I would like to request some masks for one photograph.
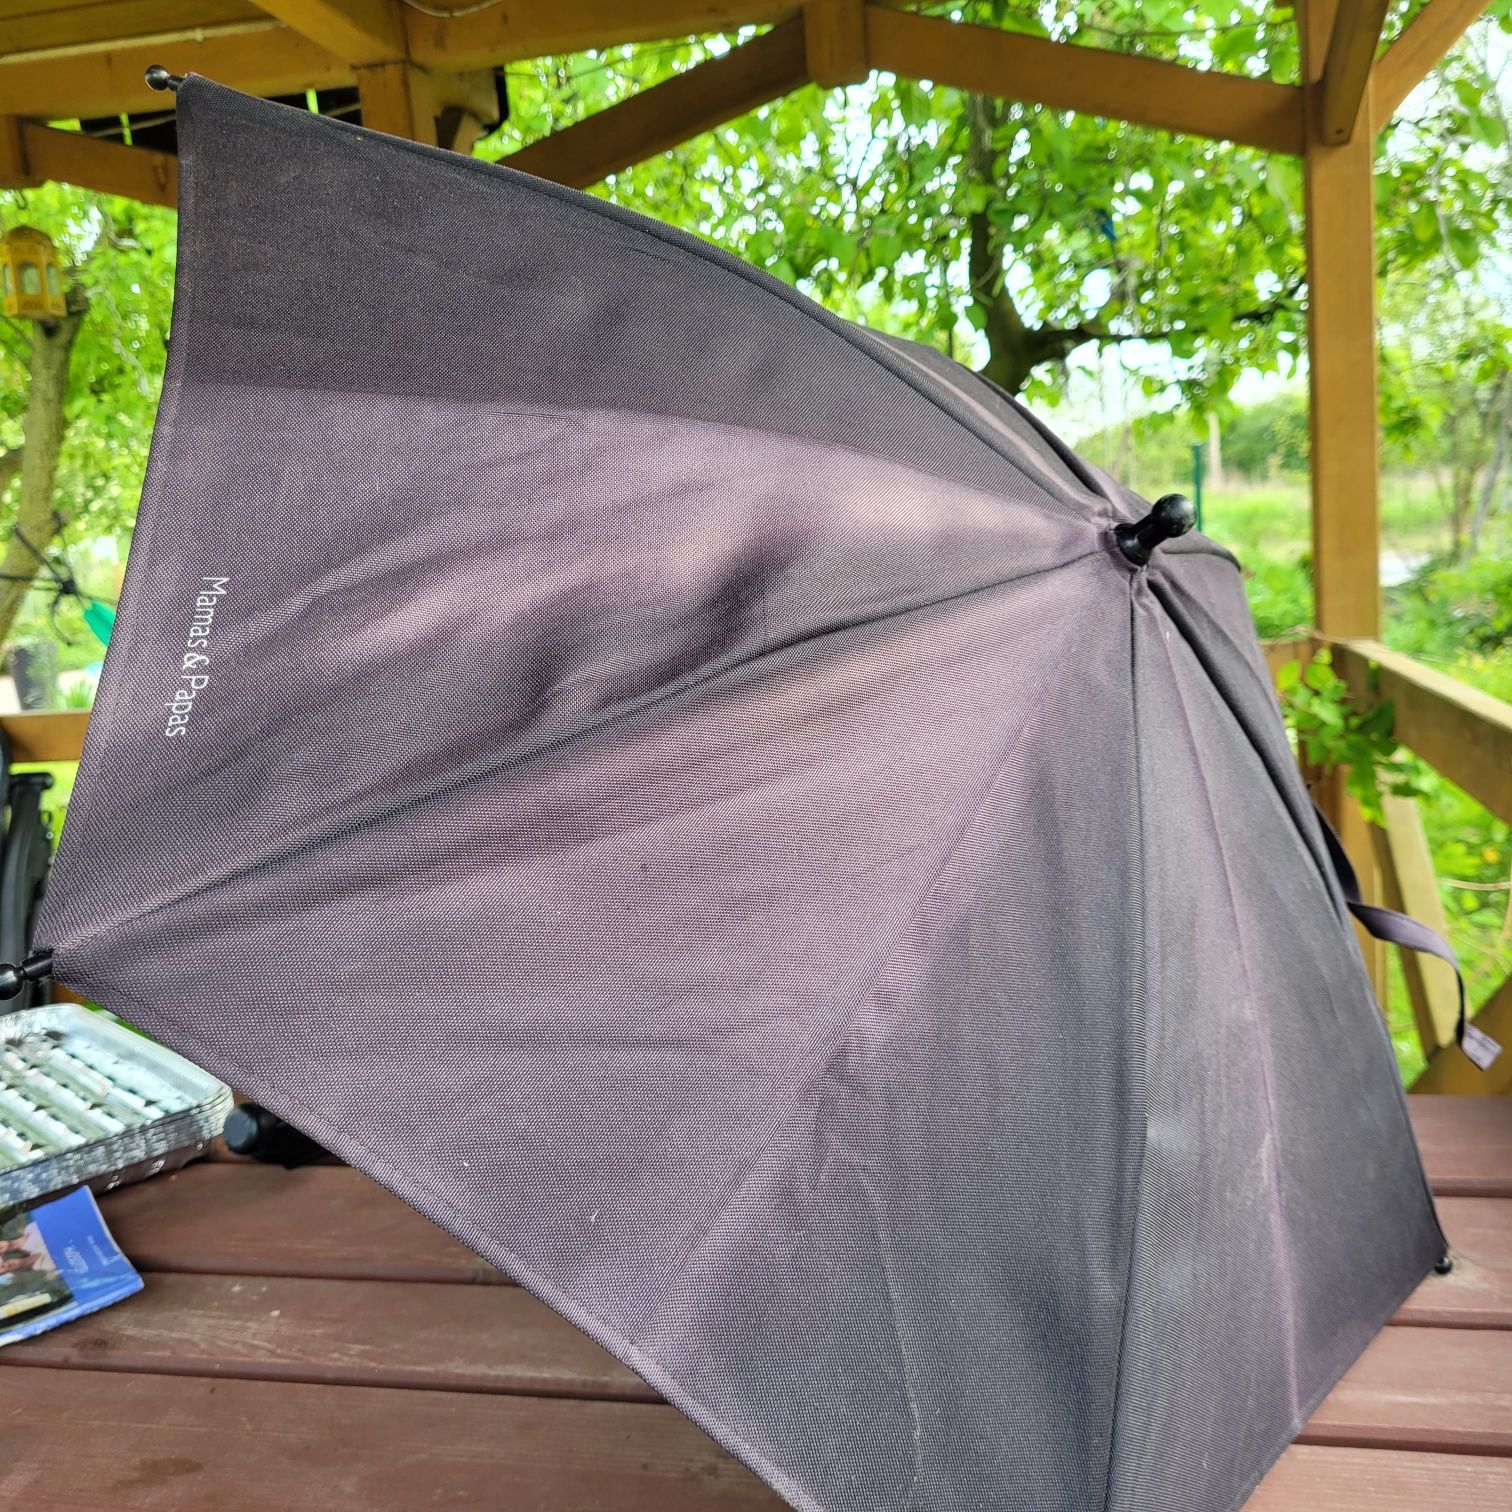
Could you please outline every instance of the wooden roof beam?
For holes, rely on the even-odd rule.
[[[1352,139],[1358,123],[1391,0],[1340,0],[1333,22],[1324,65],[1318,121],[1323,141],[1331,145],[1342,145]]]
[[[794,90],[808,81],[802,18],[796,16],[759,37],[522,148],[503,160],[508,166],[573,187],[586,188],[612,174],[669,149]]]
[[[0,100],[8,113],[45,120],[71,119],[163,110],[164,99],[147,88],[143,74],[150,64],[163,64],[176,74],[193,72],[253,94],[272,95],[352,84],[353,67],[310,40],[270,20],[235,32],[127,44],[106,50],[56,57],[0,59]]]
[[[94,138],[77,132],[54,129],[33,121],[19,121],[3,134],[11,148],[0,154],[0,187],[55,181],[172,208],[177,203],[178,163],[171,154]]]
[[[1488,0],[1430,0],[1385,52],[1375,67],[1371,87],[1373,121],[1376,129],[1386,125],[1410,93],[1434,70],[1467,29],[1487,8]]]
[[[339,58],[357,67],[403,61],[407,55],[407,42],[398,0],[255,0],[258,8]]]
[[[210,32],[265,19],[249,0],[104,0],[84,6],[74,4],[45,6],[38,0],[18,14],[4,0],[0,0],[0,52],[7,55],[39,51],[82,52],[89,48],[116,44],[126,39]]]
[[[1265,149],[1300,156],[1305,139],[1302,89],[1128,54],[1121,54],[871,5],[866,6],[867,49],[871,67],[903,77],[931,81],[964,90]]]
[[[423,66],[456,70],[489,67],[505,62],[637,42],[676,39],[780,21],[799,12],[799,0],[636,0],[552,0],[548,3],[493,6],[443,18],[406,8],[404,17],[411,58]]]

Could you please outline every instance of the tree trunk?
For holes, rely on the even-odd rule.
[[[1478,553],[1485,527],[1496,510],[1496,500],[1501,474],[1507,458],[1509,434],[1509,416],[1502,396],[1505,380],[1497,388],[1491,409],[1491,425],[1495,428],[1492,452],[1483,474],[1479,499],[1469,528],[1469,552],[1472,556]],[[1512,918],[1512,905],[1508,915]]]
[[[1221,431],[1219,418],[1215,410],[1208,413],[1208,461],[1206,481],[1211,488],[1223,488],[1224,482],[1221,443]]]
[[[71,287],[68,296],[68,313],[58,321],[34,323],[28,403],[23,420],[24,447],[20,459],[20,482],[15,526],[38,551],[45,551],[57,532],[53,501],[57,464],[65,428],[65,399],[72,348],[88,307],[83,293]],[[0,564],[0,643],[7,639],[27,591],[42,565],[34,551],[13,534]]]
[[[1004,244],[985,208],[970,214],[968,225],[968,275],[972,299],[979,311],[989,356],[980,372],[1008,392],[1016,395],[1045,354],[1035,351],[1031,332],[1026,328],[1004,282]],[[994,137],[1003,107],[989,97],[973,94],[966,97],[968,143],[963,166],[968,179],[993,191],[996,187],[993,169],[995,154]]]

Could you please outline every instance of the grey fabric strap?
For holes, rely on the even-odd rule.
[[[1376,939],[1437,957],[1454,968],[1458,992],[1457,1044],[1480,1069],[1486,1071],[1500,1052],[1501,1046],[1482,1031],[1469,1024],[1464,980],[1455,951],[1441,935],[1411,916],[1364,902],[1355,870],[1334,829],[1320,809],[1318,815],[1334,870],[1349,909],[1365,930]]]

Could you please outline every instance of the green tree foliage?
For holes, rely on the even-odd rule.
[[[1118,345],[1153,396],[1175,388],[1186,402],[1204,405],[1225,394],[1241,369],[1289,371],[1302,347],[1304,299],[1300,164],[1294,159],[881,77],[842,92],[806,88],[733,125],[616,176],[604,194],[709,236],[838,309],[961,356],[1012,390],[1054,396],[1065,359],[1080,347]],[[1295,15],[1257,0],[966,0],[915,8],[1055,39],[1295,82],[1298,66]],[[1410,132],[1395,132],[1383,192],[1387,216],[1414,218],[1414,187],[1431,181],[1441,237],[1466,253],[1505,223],[1506,209],[1490,205],[1474,149],[1496,129],[1463,102]],[[483,149],[495,156],[702,60],[710,45],[612,50],[512,72],[512,122]],[[1383,263],[1394,271],[1421,263],[1439,245],[1392,225],[1381,239]],[[1487,85],[1486,58],[1468,55],[1450,70],[1455,100]]]
[[[52,501],[64,544],[125,537],[135,514],[164,364],[175,254],[174,219],[170,212],[51,184],[39,189],[0,193],[0,226],[31,222],[54,237],[76,295],[89,309],[73,345],[65,403],[66,426]],[[28,399],[33,345],[30,322],[0,319],[0,452],[12,452],[22,445],[21,423]],[[15,519],[17,486],[0,469],[0,529],[8,530]],[[86,586],[106,597],[114,596],[111,581],[92,581],[86,558],[79,563]]]

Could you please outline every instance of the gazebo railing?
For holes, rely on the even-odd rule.
[[[1502,821],[1512,822],[1512,705],[1373,640],[1312,636],[1266,643],[1266,659],[1274,675],[1285,662],[1310,659],[1321,647],[1328,646],[1334,666],[1362,710],[1388,703],[1394,711],[1394,739]],[[1426,1068],[1413,1084],[1413,1090],[1476,1095],[1512,1093],[1512,1055],[1503,1056],[1488,1073],[1480,1071],[1454,1046],[1459,997],[1451,973],[1442,964],[1409,951],[1401,951],[1401,967]],[[1385,824],[1368,826],[1368,852],[1352,856],[1362,875],[1373,873],[1380,902],[1418,918],[1447,937],[1450,932],[1418,800],[1382,792],[1379,800]],[[1469,1003],[1470,1014],[1489,1035],[1512,1044],[1512,980],[1510,976],[1483,1000]]]

